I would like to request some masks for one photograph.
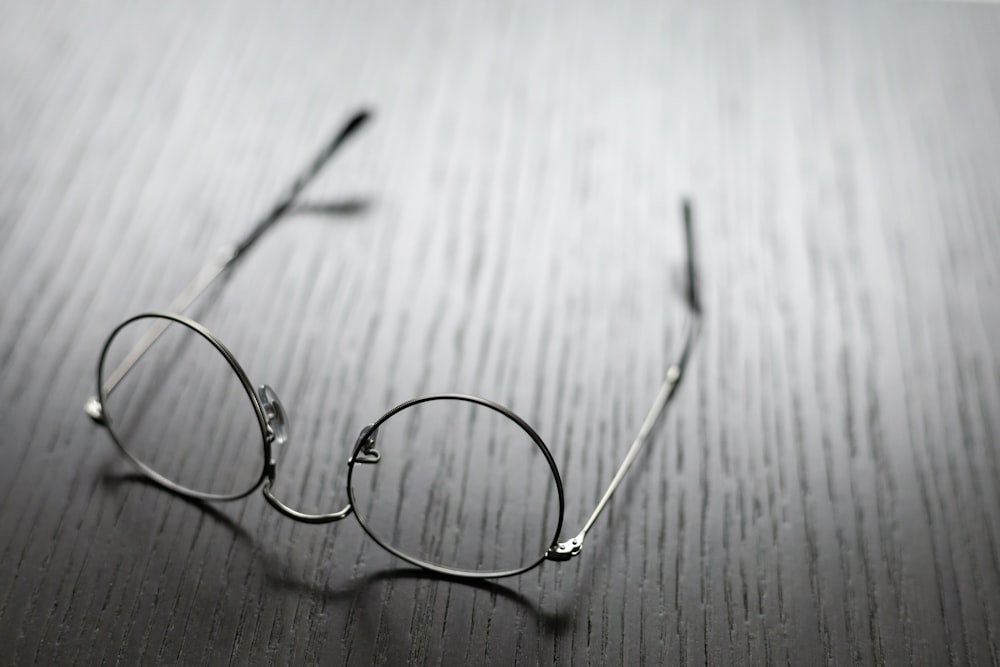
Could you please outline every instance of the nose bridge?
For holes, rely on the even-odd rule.
[[[336,512],[320,514],[305,513],[291,508],[276,497],[271,489],[277,475],[277,457],[280,452],[272,452],[262,490],[264,497],[272,507],[285,516],[304,523],[318,524],[338,521],[353,513],[353,506],[349,503]],[[265,418],[272,437],[272,444],[280,450],[290,439],[290,426],[287,414],[275,390],[267,385],[262,385],[257,392]]]
[[[322,514],[311,514],[302,512],[292,509],[276,498],[271,490],[273,479],[266,479],[262,489],[263,494],[268,502],[280,513],[288,517],[301,522],[315,524],[328,523],[338,521],[346,517],[352,513],[353,509],[352,505],[349,503],[340,510],[332,513]]]

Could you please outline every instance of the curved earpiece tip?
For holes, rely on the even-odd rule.
[[[106,424],[102,402],[95,396],[88,398],[84,407],[85,413],[96,423],[102,425]]]
[[[682,200],[682,218],[683,222],[687,257],[687,292],[686,296],[690,307],[696,314],[701,314],[701,306],[696,265],[696,257],[693,226],[693,216],[691,200],[685,196]]]
[[[374,118],[374,113],[370,108],[363,107],[356,110],[344,127],[342,134],[345,136],[351,134],[359,129],[365,124]]]

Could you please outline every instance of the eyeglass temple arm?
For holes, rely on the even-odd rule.
[[[181,314],[221,275],[238,261],[260,238],[266,231],[287,214],[301,193],[334,155],[344,142],[359,130],[372,115],[368,110],[361,109],[354,114],[314,158],[295,180],[287,191],[247,235],[232,245],[224,247],[215,258],[205,265],[180,293],[172,300],[167,308],[168,312]],[[147,350],[166,330],[168,323],[161,323],[153,326],[137,342],[108,378],[103,387],[104,395],[110,394]]]
[[[637,434],[609,485],[580,532],[574,537],[551,548],[547,555],[547,559],[559,561],[567,560],[579,554],[586,535],[606,507],[658,423],[675,392],[686,370],[694,342],[698,334],[702,314],[695,260],[691,206],[689,200],[684,200],[682,208],[687,257],[685,301],[689,311],[684,328],[683,343],[679,356],[667,369],[665,378]]]

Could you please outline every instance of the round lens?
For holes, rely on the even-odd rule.
[[[181,317],[176,320],[160,316],[139,316],[123,324],[107,343],[100,372],[103,417],[117,444],[146,472],[182,492],[201,497],[232,498],[246,494],[258,485],[264,470],[263,430],[258,412],[248,390],[249,380],[234,367],[202,327]]]
[[[561,482],[555,464],[543,442],[523,421],[502,407],[482,399],[450,395],[425,397],[405,403],[383,416],[356,449],[350,470],[349,487],[353,509],[366,531],[388,550],[413,563],[463,575],[496,577],[521,572],[539,563],[558,537],[562,522],[563,498]]]

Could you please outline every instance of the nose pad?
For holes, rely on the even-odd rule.
[[[360,450],[358,454],[354,456],[353,461],[357,463],[373,464],[379,462],[381,458],[379,451],[375,449],[378,431],[374,426],[368,425],[363,428],[358,439],[358,444],[360,444]]]
[[[262,385],[258,391],[266,422],[274,435],[274,443],[279,446],[283,445],[288,439],[290,434],[289,421],[285,410],[275,391],[269,385]]]

